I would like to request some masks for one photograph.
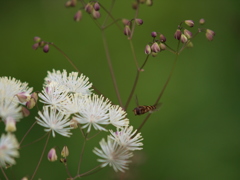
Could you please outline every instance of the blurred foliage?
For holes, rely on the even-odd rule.
[[[133,41],[139,64],[143,62],[146,56],[144,52],[145,45],[152,40],[149,34],[153,31],[162,32],[167,38],[167,43],[176,48],[177,43],[173,36],[178,24],[183,20],[190,19],[197,21],[201,18],[205,18],[206,22],[205,27],[213,30],[217,33],[213,42],[208,42],[202,33],[194,41],[194,48],[185,50],[180,56],[174,75],[162,99],[163,106],[160,111],[154,113],[141,131],[144,138],[144,149],[136,154],[134,160],[126,174],[116,175],[111,168],[105,168],[95,174],[84,179],[125,179],[198,180],[216,179],[221,180],[230,180],[240,179],[239,167],[240,155],[239,135],[240,135],[239,97],[240,87],[239,79],[240,71],[239,37],[240,11],[240,1],[236,0],[210,1],[205,0],[199,1],[184,0],[180,1],[161,1],[155,0],[153,7],[141,6],[139,16],[145,23],[141,26],[136,28]],[[46,41],[53,42],[65,52],[98,89],[114,103],[118,103],[114,91],[107,63],[100,32],[87,13],[83,13],[83,20],[77,23],[72,20],[78,8],[64,8],[65,0],[35,0],[9,1],[3,0],[0,7],[0,37],[1,41],[0,54],[1,63],[0,76],[11,76],[26,82],[37,91],[41,91],[44,78],[49,70],[55,69],[75,71],[60,53],[51,47],[49,53],[45,54],[40,49],[36,51],[31,48],[34,36],[39,36]],[[114,69],[123,101],[126,101],[134,80],[136,71],[128,40],[114,25],[106,31],[109,46]],[[136,93],[140,104],[150,105],[154,103],[168,75],[174,59],[174,55],[168,52],[162,52],[155,58],[151,58],[141,74]],[[17,165],[10,170],[11,179],[18,179],[24,176],[31,176],[35,168],[45,141],[41,141],[21,150],[21,158],[17,159]],[[72,156],[80,153],[83,140],[79,132],[75,130],[72,138],[64,138],[59,136],[51,139],[47,149],[56,146],[70,145],[69,168],[72,174],[76,173],[79,156]],[[57,162],[51,163],[45,158],[42,163],[35,179],[65,179],[66,175],[63,164]],[[87,145],[83,162],[83,172],[97,166],[96,156],[92,153],[93,146],[99,146],[98,142],[102,137],[98,137]],[[117,1],[113,13],[114,17],[132,19],[135,13],[131,8],[131,1],[127,0]],[[18,129],[16,133],[19,141],[33,122],[38,110],[34,109],[30,117],[17,124]],[[136,129],[145,116],[134,116],[132,110],[136,105],[133,99],[128,110],[128,118]],[[25,142],[30,142],[42,136],[44,132],[42,127],[36,125]],[[102,0],[102,4],[109,6],[110,1]],[[0,128],[0,132],[4,131],[3,123]],[[0,179],[4,178],[0,174]]]

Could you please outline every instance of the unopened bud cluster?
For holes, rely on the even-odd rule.
[[[35,50],[39,49],[37,48],[42,48],[43,50],[43,52],[48,53],[49,51],[49,43],[44,41],[42,41],[40,37],[34,37],[34,40],[35,44],[33,44],[32,48]]]
[[[152,43],[147,44],[145,48],[145,54],[151,54],[154,58],[158,53],[159,52],[160,52],[166,49],[166,44],[165,46],[166,38],[163,34],[155,32],[152,32],[150,36],[154,38]]]
[[[148,6],[152,6],[153,4],[153,0],[135,0],[132,4],[132,8],[134,9],[138,9],[139,4],[146,4]]]
[[[124,35],[129,36],[130,36],[132,31],[131,30],[132,22],[134,21],[138,26],[139,24],[139,26],[143,24],[143,20],[138,18],[134,19],[133,19],[130,21],[126,19],[122,19],[122,23],[124,24]]]
[[[51,148],[49,152],[48,153],[47,157],[49,161],[53,162],[57,160],[58,158],[57,153],[55,148]],[[60,158],[60,162],[65,163],[67,162],[67,156],[69,156],[69,151],[67,146],[64,146],[61,152],[61,157],[63,158]]]

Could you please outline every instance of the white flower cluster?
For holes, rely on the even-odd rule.
[[[26,105],[27,103],[31,98],[32,88],[29,88],[27,83],[25,82],[23,83],[18,80],[14,78],[8,77],[0,77],[0,120],[5,123],[5,129],[8,133],[6,135],[2,133],[0,140],[0,166],[12,165],[15,164],[15,160],[13,158],[17,157],[19,156],[18,149],[17,151],[19,145],[15,135],[14,135],[10,133],[16,131],[16,122],[17,122],[23,117],[23,113],[22,110],[23,106],[21,105]]]
[[[142,136],[134,131],[132,126],[129,127],[129,119],[126,118],[126,113],[119,105],[112,105],[111,101],[104,97],[94,94],[91,89],[92,84],[88,82],[88,78],[81,74],[80,77],[77,72],[67,74],[66,70],[60,71],[53,70],[52,72],[48,72],[48,75],[45,79],[44,88],[41,93],[39,93],[40,100],[44,105],[43,111],[39,113],[39,117],[36,117],[38,124],[45,127],[45,131],[49,132],[52,131],[52,134],[55,138],[55,132],[63,136],[69,137],[71,134],[70,130],[73,128],[73,121],[77,122],[82,129],[86,129],[86,133],[90,133],[92,129],[103,131],[107,131],[106,126],[111,124],[117,128],[116,132],[110,130],[110,134],[107,139],[107,143],[104,139],[100,142],[101,149],[95,148],[94,153],[100,156],[99,162],[102,162],[102,167],[109,165],[113,167],[115,171],[124,171],[127,167],[131,157],[132,157],[132,151],[142,149]]]

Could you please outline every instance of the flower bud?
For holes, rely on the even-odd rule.
[[[35,92],[34,91],[31,95],[31,99],[32,97],[35,101],[36,103],[38,99],[38,94]]]
[[[151,53],[151,49],[150,45],[147,44],[145,48],[145,54],[150,54]]]
[[[78,128],[78,121],[73,117],[70,122],[71,122],[70,128],[71,127],[74,129]]]
[[[159,38],[160,36],[160,42],[166,42],[166,37],[162,34],[160,34]]]
[[[193,47],[193,43],[190,41],[188,42],[186,47],[188,48],[192,48]]]
[[[65,7],[70,7],[71,5],[71,1],[70,0],[65,3]]]
[[[185,20],[185,22],[184,20],[185,24],[189,26],[189,27],[193,27],[194,25],[194,21],[190,20]]]
[[[138,3],[137,2],[133,2],[132,5],[132,9],[137,10],[138,8]]]
[[[28,117],[30,115],[30,111],[26,108],[22,106],[22,111],[21,109],[23,117]]]
[[[180,29],[177,29],[174,35],[174,38],[178,40],[180,40],[181,36],[181,34],[182,34]]]
[[[203,25],[205,22],[205,18],[204,20],[203,18],[199,20],[199,24]]]
[[[184,35],[188,38],[192,38],[192,32],[188,31],[190,30],[184,29]]]
[[[188,40],[189,39],[185,36],[187,35],[181,34],[181,38],[180,39],[182,43],[186,43]]]
[[[55,148],[52,148],[49,152],[47,158],[48,156],[48,160],[52,162],[56,161],[57,160],[57,156]]]
[[[138,25],[142,25],[143,24],[143,20],[141,19],[135,19],[136,24]]]
[[[93,18],[96,19],[100,18],[101,15],[99,11],[97,11],[93,10],[92,13]]]
[[[35,50],[37,50],[38,46],[39,48],[39,43],[36,43],[31,47]]]
[[[206,34],[205,34],[207,39],[210,41],[212,41],[214,36],[215,36],[215,32],[209,29],[206,29]]]
[[[22,103],[29,101],[31,97],[29,93],[23,92],[19,93],[15,95],[17,96],[19,101]]]
[[[63,157],[67,157],[69,155],[69,151],[67,146],[64,146],[61,152],[61,156]]]
[[[85,11],[89,13],[90,14],[91,14],[93,10],[93,5],[92,7],[91,3],[87,3],[87,5],[85,7]]]
[[[32,109],[36,104],[35,100],[36,99],[32,98],[26,103],[26,105],[28,109]]]
[[[43,52],[48,53],[49,51],[49,45],[47,43],[43,48]]]
[[[8,132],[15,132],[16,130],[16,120],[10,116],[8,116],[5,121],[5,131]]]
[[[156,42],[152,44],[151,49],[152,51],[156,53],[160,51],[160,48],[157,42]]]
[[[124,33],[126,36],[130,36],[131,34],[131,30],[129,26],[127,24],[124,28]]]
[[[39,47],[42,47],[46,44],[45,43],[44,41],[40,41],[39,43]]]
[[[151,35],[154,39],[157,35],[157,32],[152,32]]]
[[[82,19],[82,11],[80,10],[78,10],[74,16],[74,21],[78,22],[79,21]]]
[[[146,5],[151,6],[153,5],[153,1],[151,0],[146,0]]]
[[[128,19],[122,19],[122,23],[125,25],[129,25],[130,23]]]
[[[36,36],[34,38],[34,42],[39,43],[41,40],[41,38]]]
[[[20,180],[28,180],[28,178],[26,177],[24,177]]]
[[[93,6],[93,8],[96,10],[94,11],[99,11],[100,10],[100,6],[98,2],[96,2]]]
[[[151,53],[152,57],[156,57],[158,53],[154,52]]]
[[[166,49],[166,45],[164,43],[160,43],[159,46],[161,51]]]

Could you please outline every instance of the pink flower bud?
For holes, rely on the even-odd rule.
[[[48,156],[48,160],[52,162],[56,161],[57,160],[57,156],[55,148],[52,148],[49,152],[47,158]]]
[[[161,51],[166,49],[166,45],[163,43],[161,43],[159,44],[160,48]]]
[[[203,18],[199,20],[199,24],[203,25],[205,22],[205,18],[204,20]]]
[[[142,25],[143,24],[143,20],[141,19],[135,19],[136,24],[138,25]]]
[[[85,11],[89,13],[90,15],[92,13],[93,9],[93,7],[91,3],[88,3],[85,7]]]
[[[39,43],[36,43],[31,47],[35,50],[37,50],[38,46],[39,48]]]
[[[98,11],[93,10],[92,13],[93,18],[96,19],[100,18],[101,16],[100,12]]]
[[[194,25],[194,21],[190,20],[185,20],[185,22],[184,20],[185,24],[189,26],[189,27],[193,27]]]
[[[181,36],[181,34],[182,34],[180,29],[177,29],[174,35],[174,38],[178,40],[180,40]]]
[[[43,52],[48,53],[49,51],[49,45],[47,43],[43,48]]]
[[[151,35],[154,39],[157,35],[157,32],[152,32]]]
[[[25,92],[22,92],[15,95],[17,96],[19,101],[22,103],[29,101],[31,97],[30,94],[29,94]]]
[[[206,29],[206,34],[205,34],[207,39],[210,41],[212,41],[214,36],[215,36],[215,32],[209,29]]]
[[[188,38],[192,38],[192,32],[188,31],[190,30],[184,29],[184,35]]]
[[[78,10],[74,16],[74,21],[78,22],[79,21],[82,19],[82,11]]]
[[[146,5],[151,6],[153,5],[153,0],[146,0]]]
[[[150,45],[147,44],[145,48],[145,54],[150,54],[151,53],[151,49]]]
[[[100,10],[100,6],[98,2],[96,2],[93,6],[93,8],[96,10],[94,11],[99,11]]]
[[[127,24],[124,28],[124,33],[126,36],[130,36],[131,35],[131,31],[129,26]]]
[[[183,34],[181,34],[181,38],[180,39],[182,43],[186,43],[188,40],[188,38]]]
[[[35,38],[34,36],[34,42],[35,42],[39,43],[41,40],[41,38],[36,36]]]
[[[30,111],[26,108],[22,106],[22,111],[21,109],[23,117],[28,117],[30,115]]]
[[[188,48],[192,48],[193,47],[193,43],[191,41],[189,42],[188,42],[186,47]]]
[[[130,23],[131,22],[127,19],[122,19],[122,23],[125,25],[129,25]]]
[[[32,97],[35,101],[36,103],[38,99],[38,94],[35,92],[31,94],[31,99]]]
[[[156,42],[152,44],[151,49],[152,51],[156,53],[160,51],[160,48],[157,42]]]
[[[162,34],[160,34],[159,38],[160,36],[160,42],[166,42],[166,37]]]
[[[137,10],[138,8],[138,3],[137,2],[133,2],[132,5],[132,9]]]

